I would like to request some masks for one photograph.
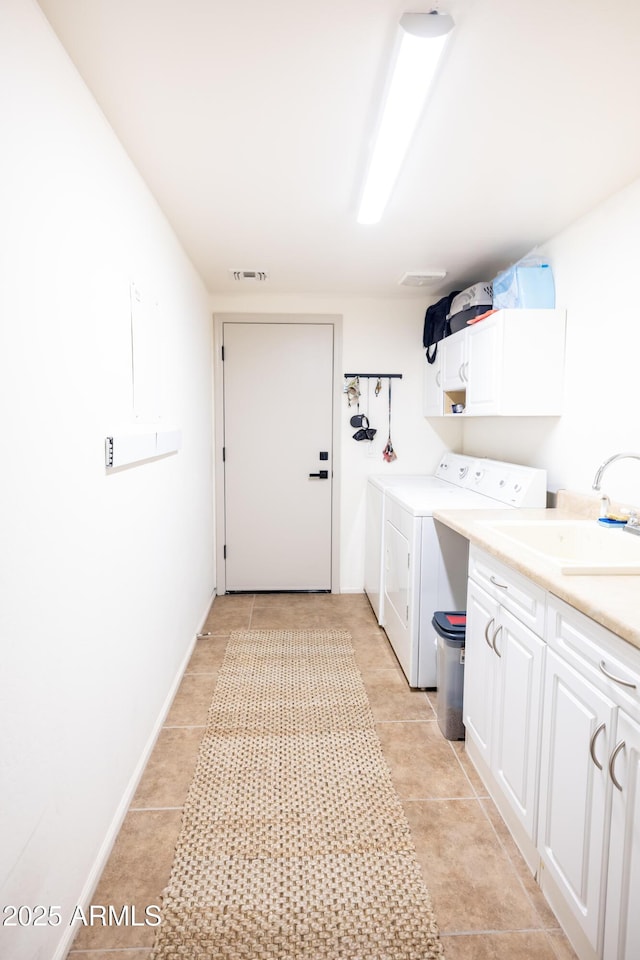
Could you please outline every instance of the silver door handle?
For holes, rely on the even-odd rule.
[[[619,782],[615,774],[614,767],[615,761],[619,752],[625,747],[625,741],[621,740],[615,747],[611,755],[609,763],[609,775],[615,787],[621,792],[623,788]]]
[[[508,590],[508,585],[498,582],[494,576],[495,575],[490,575],[490,582],[494,585],[502,589],[507,590]]]
[[[603,770],[602,764],[598,760],[595,755],[595,742],[598,736],[605,728],[605,724],[603,721],[596,729],[593,734],[591,738],[590,743],[589,750],[591,758],[594,764],[599,770]]]
[[[493,649],[492,644],[488,636],[489,627],[495,622],[495,618],[492,617],[487,623],[485,627],[484,634],[485,640],[490,649]]]
[[[503,628],[502,624],[500,624],[495,631],[492,638],[492,645],[495,652],[499,658],[502,658],[502,654],[499,651],[496,645],[496,639],[498,635],[499,635]]]
[[[605,661],[601,660],[599,665],[602,673],[610,679],[617,683],[628,687],[632,689],[636,689],[636,684],[632,682],[625,680],[610,673],[606,668]]]

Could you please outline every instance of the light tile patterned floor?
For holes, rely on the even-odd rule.
[[[159,903],[161,891],[167,883],[181,820],[181,807],[188,790],[207,713],[229,632],[239,628],[343,627],[349,630],[385,754],[412,830],[421,867],[430,891],[448,960],[572,960],[574,954],[509,835],[495,807],[467,759],[463,744],[444,740],[435,719],[436,694],[410,690],[384,634],[378,627],[364,595],[255,595],[217,597],[204,628],[212,637],[199,640],[93,898],[96,904],[135,905],[137,916],[143,916],[146,905]],[[95,927],[82,927],[69,954],[69,960],[147,960],[155,931],[147,926]]]

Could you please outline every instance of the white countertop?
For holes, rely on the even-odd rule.
[[[433,512],[434,518],[452,529],[517,571],[640,649],[640,575],[611,576],[578,576],[561,574],[554,563],[507,540],[490,526],[492,522],[514,521],[513,509],[482,510],[464,509],[438,509]],[[541,521],[585,519],[585,514],[562,505],[556,509],[518,509],[518,521],[535,524]]]

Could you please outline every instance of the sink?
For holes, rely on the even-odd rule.
[[[488,524],[495,533],[557,565],[561,573],[572,575],[640,575],[640,537],[626,533],[622,527],[605,527],[594,521],[546,521],[525,523],[514,520]]]

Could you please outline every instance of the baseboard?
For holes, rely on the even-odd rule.
[[[525,832],[523,827],[511,810],[500,788],[471,737],[467,736],[466,745],[466,752],[497,808],[553,913],[580,960],[597,960],[597,954],[593,949],[572,913],[562,892],[550,875],[535,845]]]
[[[589,941],[569,907],[565,897],[542,861],[540,870],[539,883],[543,893],[573,948],[579,960],[598,960],[599,953],[595,951]]]
[[[472,738],[467,734],[465,747],[467,755],[473,764],[484,784],[533,876],[536,877],[539,871],[540,857],[535,844],[510,806],[495,778],[480,754]]]
[[[91,903],[94,892],[111,853],[127,812],[165,721],[194,649],[198,635],[206,622],[215,594],[215,587],[211,594],[205,610],[199,620],[191,641],[171,685],[148,740],[121,799],[96,858],[79,896],[74,902],[86,911]],[[68,927],[60,941],[51,960],[65,960],[77,933],[77,927]]]

